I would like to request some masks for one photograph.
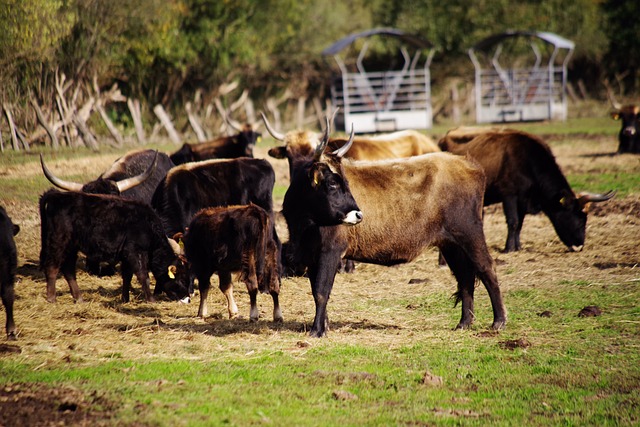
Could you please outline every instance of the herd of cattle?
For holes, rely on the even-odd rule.
[[[257,292],[270,293],[274,304],[273,321],[283,321],[278,301],[281,277],[288,271],[309,276],[316,310],[310,336],[323,337],[328,329],[327,304],[336,274],[344,261],[391,265],[413,261],[426,247],[437,246],[457,282],[456,302],[462,302],[462,313],[457,328],[467,328],[474,320],[474,283],[478,278],[488,291],[493,311],[492,329],[501,329],[506,324],[506,315],[493,260],[488,251],[483,229],[483,206],[502,202],[508,230],[505,252],[520,250],[520,234],[525,214],[542,212],[549,218],[561,241],[573,252],[584,248],[588,204],[608,200],[615,194],[574,194],[547,144],[536,136],[515,130],[462,128],[450,131],[436,144],[420,132],[404,131],[370,137],[330,138],[330,119],[322,133],[307,131],[278,132],[263,114],[266,131],[283,144],[268,150],[271,157],[288,160],[290,183],[281,209],[289,231],[289,241],[282,243],[277,234],[272,196],[276,173],[267,160],[253,158],[253,148],[260,135],[247,125],[235,135],[200,144],[186,144],[171,156],[151,150],[132,151],[121,158],[97,179],[85,184],[66,181],[52,174],[41,155],[42,173],[60,190],[50,189],[40,197],[41,241],[40,266],[46,278],[48,302],[56,302],[56,280],[60,273],[68,284],[75,302],[83,299],[75,277],[78,252],[84,253],[89,274],[112,274],[120,264],[123,302],[128,302],[133,274],[137,279],[148,302],[163,293],[173,300],[189,300],[196,280],[200,291],[199,317],[208,316],[206,301],[212,275],[217,272],[220,288],[227,300],[229,317],[236,317],[238,309],[233,296],[232,274],[237,272],[247,288],[251,299],[250,320],[258,321]],[[19,230],[0,206],[0,276],[8,340],[17,338],[13,315],[14,285],[17,257],[14,237]],[[149,271],[156,281],[151,292]]]

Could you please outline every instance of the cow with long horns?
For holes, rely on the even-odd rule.
[[[368,263],[391,265],[412,261],[430,245],[440,248],[458,283],[456,301],[462,301],[462,316],[456,328],[468,328],[474,320],[474,294],[476,277],[482,281],[489,294],[493,310],[492,329],[500,329],[506,324],[506,313],[492,259],[485,242],[482,220],[482,209],[485,177],[479,166],[463,158],[446,153],[434,153],[405,159],[367,162],[350,161],[342,158],[350,147],[351,142],[331,153],[324,152],[329,140],[329,120],[322,139],[307,132],[290,132],[284,136],[288,145],[306,145],[314,148],[312,157],[289,157],[292,173],[291,184],[285,196],[283,210],[297,261],[306,265],[316,306],[316,311],[310,336],[320,337],[326,334],[328,327],[327,305],[337,269],[342,257]]]
[[[142,287],[144,298],[148,301],[155,301],[150,289],[149,271],[156,279],[155,295],[163,289],[171,299],[183,299],[189,296],[189,275],[186,261],[181,256],[178,244],[167,239],[159,217],[148,204],[115,196],[86,194],[79,192],[61,192],[53,189],[44,193],[40,198],[39,206],[41,221],[41,240],[40,267],[44,272],[47,284],[47,301],[56,302],[56,276],[61,272],[68,284],[75,302],[82,301],[82,296],[76,281],[76,261],[79,250],[91,258],[121,263],[122,289],[122,302],[128,302],[131,282],[134,273]]]
[[[463,131],[445,135],[439,142],[440,147],[445,151],[474,158],[482,167],[487,177],[484,206],[502,202],[506,219],[508,232],[504,252],[516,251],[521,249],[520,235],[525,215],[542,211],[549,218],[561,241],[572,251],[581,251],[585,243],[587,215],[589,204],[595,202],[601,202],[611,199],[616,192],[611,191],[605,194],[574,193],[556,161],[549,146],[539,138],[528,133],[509,129],[502,129],[476,133],[470,138],[465,138]]]
[[[42,155],[40,155],[41,164],[44,175],[53,185],[64,190],[80,192],[91,194],[107,194],[120,196],[150,204],[156,188],[171,168],[175,166],[166,154],[153,150],[148,149],[144,150],[138,150],[127,153],[118,159],[103,173],[96,179],[84,184],[66,180],[54,175],[46,165]],[[115,273],[115,265],[102,263],[100,260],[87,257],[86,264],[88,273],[99,276],[111,275]]]

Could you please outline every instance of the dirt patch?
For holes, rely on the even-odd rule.
[[[95,393],[85,395],[82,391],[67,387],[52,387],[39,384],[10,384],[0,388],[0,425],[5,426],[99,426],[112,424],[110,415],[113,411],[116,405]]]

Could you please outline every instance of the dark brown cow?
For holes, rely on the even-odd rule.
[[[227,299],[229,318],[237,317],[238,309],[233,296],[232,272],[240,272],[240,280],[246,284],[251,299],[250,321],[258,321],[259,311],[257,305],[257,292],[270,293],[274,302],[273,320],[279,322],[283,320],[278,298],[280,286],[277,245],[273,237],[273,226],[270,213],[256,205],[251,204],[242,206],[207,208],[198,212],[191,222],[183,239],[185,254],[190,264],[192,272],[199,281],[200,301],[198,316],[203,318],[208,315],[207,298],[212,274],[217,272],[219,279],[219,288]]]
[[[245,124],[241,129],[237,129],[238,133],[235,135],[223,137],[219,137],[213,140],[200,143],[186,143],[178,150],[169,156],[176,165],[197,161],[226,158],[253,157],[253,150],[256,143],[260,141],[261,134],[255,131],[250,124]]]
[[[17,266],[17,252],[14,237],[20,230],[19,226],[12,223],[4,208],[0,206],[0,289],[2,302],[6,312],[6,332],[8,340],[16,340],[16,328],[13,313],[13,306],[15,297],[14,290],[15,274]]]
[[[621,120],[622,124],[619,134],[619,140],[618,153],[640,153],[640,106],[634,105],[627,105],[623,106],[619,105],[615,105],[616,110],[611,115],[614,120]]]
[[[579,251],[584,247],[588,205],[592,202],[600,202],[610,199],[615,194],[611,192],[604,195],[584,193],[579,195],[575,195],[556,162],[549,146],[538,137],[524,132],[505,129],[506,130],[481,132],[462,144],[455,142],[464,138],[444,136],[439,143],[441,148],[452,153],[471,156],[482,166],[487,177],[484,206],[502,202],[507,223],[508,233],[505,248],[506,252],[521,250],[520,235],[525,215],[542,211],[548,216],[561,240],[570,250]]]
[[[175,166],[166,154],[148,149],[129,152],[118,159],[102,174],[96,180],[83,184],[64,180],[56,176],[47,168],[41,155],[41,163],[44,174],[51,183],[60,188],[67,191],[75,191],[93,194],[105,194],[118,195],[131,199],[150,203],[156,188],[171,168]]]
[[[153,150],[148,149],[132,151],[119,158],[102,174],[96,179],[85,184],[64,180],[54,175],[47,167],[42,156],[40,156],[43,173],[52,184],[67,191],[77,191],[92,194],[107,194],[116,195],[150,204],[156,188],[169,170],[175,166],[166,154]],[[99,276],[108,276],[116,273],[115,265],[109,265],[95,259],[87,258],[86,263],[87,271],[91,274]]]
[[[475,280],[479,277],[488,291],[493,309],[493,329],[500,329],[506,324],[506,316],[493,261],[488,251],[483,233],[482,208],[485,177],[480,167],[463,158],[446,153],[426,154],[405,159],[370,162],[355,162],[340,159],[348,145],[337,151],[320,157],[328,141],[328,136],[319,143],[313,160],[290,158],[293,171],[291,184],[284,198],[283,211],[289,230],[291,243],[300,263],[306,265],[316,306],[316,313],[310,335],[318,337],[324,336],[328,327],[327,304],[341,257],[369,263],[391,265],[412,261],[428,246],[439,246],[458,282],[457,301],[462,301],[462,317],[456,328],[466,328],[473,322]],[[290,132],[284,139],[303,143],[298,132]],[[360,224],[348,228],[339,224],[355,224],[361,219]]]
[[[206,207],[237,205],[245,205],[251,202],[271,213],[273,212],[273,202],[272,195],[275,182],[275,173],[271,165],[264,159],[240,158],[238,159],[217,159],[180,165],[172,169],[158,187],[151,204],[161,217],[168,236],[172,236],[179,232],[184,232],[186,227],[197,212]]]
[[[183,259],[176,253],[165,235],[160,219],[148,204],[115,196],[49,190],[40,197],[41,237],[40,267],[44,271],[47,283],[47,300],[54,303],[56,299],[55,285],[58,272],[62,273],[69,286],[75,302],[83,301],[76,279],[76,265],[77,255],[80,250],[89,257],[110,262],[120,262],[123,282],[122,301],[128,303],[131,280],[134,274],[140,283],[147,301],[153,301],[149,283],[149,272],[153,273],[156,280],[155,295],[163,290],[173,299],[188,298],[189,274]]]

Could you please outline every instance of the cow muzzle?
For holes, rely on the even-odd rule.
[[[571,251],[574,252],[581,252],[584,246],[585,245],[572,245],[570,248]]]
[[[361,222],[363,218],[363,215],[361,211],[353,210],[348,213],[345,217],[342,222],[346,224],[353,225],[355,225]]]
[[[623,135],[628,136],[635,136],[636,132],[636,128],[633,126],[626,126],[623,131]]]

